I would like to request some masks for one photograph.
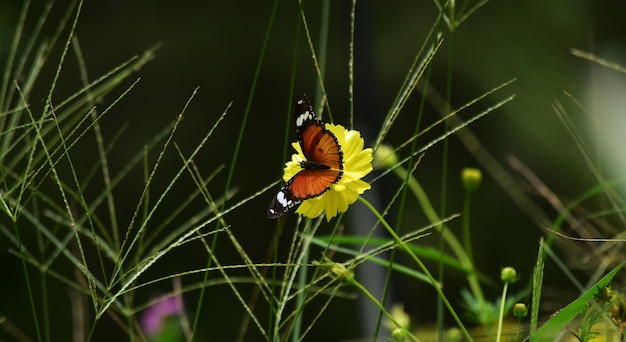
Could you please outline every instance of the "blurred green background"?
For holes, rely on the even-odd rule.
[[[284,120],[291,111],[290,79],[295,78],[295,92],[314,93],[317,80],[302,28],[298,29],[299,9],[297,1],[279,1],[256,88],[251,88],[275,2],[265,1],[113,1],[84,1],[76,32],[92,80],[133,56],[159,43],[156,58],[136,74],[142,81],[103,119],[104,136],[111,138],[122,124],[130,124],[111,154],[111,169],[120,169],[149,139],[175,119],[196,87],[200,87],[178,131],[176,141],[188,154],[232,101],[228,115],[195,162],[207,175],[220,165],[229,167],[246,104],[253,90],[251,110],[233,180],[238,192],[229,204],[241,200],[279,178],[282,172],[285,127],[294,141],[293,123]],[[444,94],[449,65],[452,78],[452,105],[458,107],[509,79],[518,78],[505,94],[517,94],[515,100],[469,127],[494,157],[508,168],[506,157],[514,155],[532,169],[553,191],[569,199],[595,183],[553,107],[555,101],[569,103],[561,89],[565,89],[589,108],[595,106],[606,75],[613,80],[617,101],[624,92],[624,75],[607,71],[569,53],[573,47],[624,64],[625,36],[623,21],[626,5],[624,1],[547,1],[493,0],[478,10],[452,33],[443,26],[444,44],[433,63],[429,81]],[[355,35],[355,128],[363,132],[367,144],[371,144],[438,12],[432,1],[357,1]],[[477,268],[497,281],[501,266],[515,266],[527,281],[534,265],[540,231],[534,219],[525,214],[487,173],[481,188],[475,196],[472,218]],[[335,123],[348,124],[348,51],[351,2],[331,1],[327,64],[325,84]],[[225,218],[253,261],[263,262],[277,223],[266,218],[266,209],[274,193],[272,189]],[[2,237],[0,247],[4,275],[1,283],[0,311],[28,333],[32,319],[19,260],[6,250],[15,247]],[[231,340],[244,312],[227,287],[212,287],[205,298],[203,333],[212,341]],[[312,334],[318,340],[338,340],[368,336],[355,300],[335,300]],[[399,277],[394,282],[393,295],[420,324],[433,322],[435,299],[428,286]],[[483,168],[454,136],[449,141],[446,214],[459,212],[462,199],[459,171],[466,166]],[[440,203],[442,172],[442,143],[428,150],[415,172],[436,206]],[[177,251],[157,265],[159,275],[204,267],[206,256],[199,245]],[[0,65],[4,65],[23,1],[0,2]],[[420,103],[417,92],[409,100],[386,142],[396,146],[412,135]],[[70,340],[68,298],[60,294],[51,307],[53,340]],[[53,98],[63,99],[81,87],[75,55],[69,53]],[[139,169],[121,185],[129,205],[120,207],[121,222],[128,222],[143,186]],[[547,287],[560,287],[559,304],[564,304],[577,294],[548,263],[546,277]],[[314,43],[318,44],[321,1],[303,2]],[[386,203],[400,183],[389,175],[369,197],[377,203]],[[574,109],[571,119],[588,137],[589,145],[602,155],[604,149],[590,133],[588,118]],[[95,341],[123,337],[110,321],[96,328]],[[417,207],[403,221],[405,230],[413,230],[428,223]],[[44,33],[49,35],[67,6],[66,1],[56,1]],[[464,280],[452,271],[446,289],[455,303]],[[194,185],[187,179],[169,197],[172,205],[185,198]],[[43,0],[31,4],[26,28],[31,30],[43,8]],[[223,264],[241,262],[229,245],[219,250]],[[215,194],[222,193],[227,172],[222,171],[208,188]],[[443,132],[443,126],[419,139],[421,147]],[[172,175],[164,170],[155,182],[155,194]],[[92,150],[78,148],[75,153],[85,153],[83,168],[90,168]],[[554,218],[557,213],[538,195],[536,203]],[[429,106],[424,120],[428,125],[440,117]],[[487,104],[469,112],[474,114],[505,97],[489,96]],[[35,106],[42,106],[47,89],[42,81],[41,97],[32,99]],[[184,297],[188,307],[195,307],[196,292]],[[64,285],[51,281],[50,287],[65,295]],[[438,238],[432,235],[422,243],[437,246]],[[178,166],[180,161],[173,156],[163,162]],[[55,65],[47,65],[46,74],[51,77]],[[298,61],[294,76],[291,69],[295,57]],[[488,295],[495,296],[500,290],[492,287]],[[170,214],[157,213],[156,222]],[[286,227],[296,220],[291,213]],[[620,159],[607,153],[606,160]],[[258,338],[252,331],[250,341]]]

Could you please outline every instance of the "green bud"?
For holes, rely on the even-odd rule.
[[[398,342],[406,341],[408,336],[408,333],[406,329],[404,328],[396,328],[392,330],[391,335],[391,340],[395,342],[397,341]]]
[[[455,327],[452,327],[446,331],[444,336],[444,340],[450,342],[464,341],[464,336],[462,332],[459,328]]]
[[[378,169],[387,169],[396,166],[398,162],[398,157],[395,152],[393,148],[389,145],[385,144],[381,144],[376,150],[373,157],[374,163],[373,161],[374,166]]]
[[[352,283],[354,279],[354,272],[340,263],[331,263],[327,268],[328,274],[334,279],[344,283]]]
[[[501,280],[506,283],[511,284],[518,280],[518,276],[516,271],[514,268],[510,267],[504,267],[501,271]]]
[[[404,309],[402,304],[398,303],[397,303],[392,306],[390,313],[391,315],[395,321],[399,326],[399,327],[408,328],[410,325],[410,317],[406,311]]]
[[[526,305],[523,303],[516,303],[513,308],[513,315],[516,317],[524,317],[528,314],[528,310]]]
[[[478,189],[481,183],[482,179],[482,173],[479,169],[471,168],[464,168],[461,175],[462,183],[465,190],[469,193],[471,193]]]
[[[405,341],[409,335],[408,331],[410,324],[410,316],[404,310],[403,304],[399,303],[395,303],[391,308],[390,312],[390,317],[386,318],[383,323],[386,328],[391,332],[392,341]]]

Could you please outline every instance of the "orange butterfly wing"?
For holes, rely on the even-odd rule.
[[[324,124],[316,120],[311,120],[303,129],[299,140],[304,154],[307,160],[301,164],[302,170],[297,175],[292,178],[290,189],[293,197],[302,200],[318,196],[330,189],[330,185],[339,181],[342,175],[342,152],[336,138],[332,132],[326,130]]]
[[[279,191],[272,201],[268,210],[268,217],[272,219],[281,216],[289,209],[307,199],[319,196],[330,189],[331,184],[336,183],[341,179],[343,172],[343,153],[335,135],[325,128],[325,124],[316,117],[306,95],[302,94],[296,100],[296,131],[299,143],[306,158],[300,165],[303,169],[288,181]]]

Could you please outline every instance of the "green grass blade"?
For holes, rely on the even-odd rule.
[[[553,341],[570,322],[578,315],[587,309],[589,301],[595,297],[599,290],[609,285],[609,284],[618,271],[623,267],[624,263],[617,266],[589,289],[585,293],[554,315],[531,336],[531,342]]]
[[[534,335],[536,331],[538,322],[539,309],[541,292],[543,281],[544,258],[543,255],[544,242],[542,238],[539,244],[539,248],[536,265],[533,272],[532,293],[531,313],[530,318],[530,336]]]

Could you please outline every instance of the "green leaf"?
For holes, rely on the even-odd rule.
[[[598,289],[606,287],[618,271],[623,267],[624,263],[617,266],[581,296],[549,319],[545,324],[538,329],[536,333],[531,338],[531,342],[538,341],[553,341],[559,333],[579,314],[587,309],[587,304],[597,293]]]

